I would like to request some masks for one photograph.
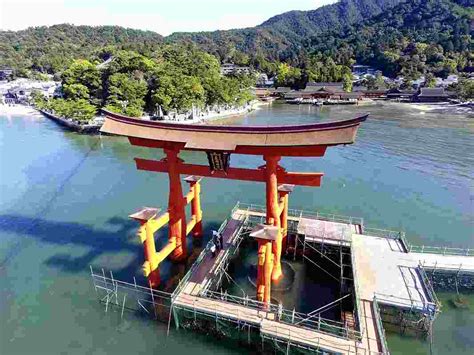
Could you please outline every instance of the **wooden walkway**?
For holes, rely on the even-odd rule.
[[[344,354],[381,354],[373,312],[372,303],[367,301],[363,303],[362,317],[365,331],[361,342],[358,341],[339,337],[315,330],[301,327],[277,321],[275,313],[249,308],[244,306],[223,301],[190,295],[186,294],[187,290],[185,290],[178,295],[174,303],[174,307],[184,308],[190,311],[195,311],[218,317],[251,324],[259,328],[262,335],[272,339],[277,339],[285,343],[289,342],[311,347]]]
[[[354,256],[354,263],[353,268],[357,272],[359,289],[361,290],[361,299],[372,300],[375,295],[381,303],[398,307],[426,311],[435,302],[427,289],[428,285],[424,282],[419,265],[428,270],[433,269],[455,272],[463,272],[474,273],[474,257],[424,253],[407,253],[400,246],[398,241],[386,238],[354,234],[352,238],[352,252]]]
[[[205,254],[203,259],[191,276],[189,282],[203,285],[209,278],[214,276],[216,266],[219,265],[222,260],[225,256],[226,252],[234,241],[237,232],[242,226],[245,220],[245,215],[236,211],[231,217],[221,232],[223,239],[223,245],[221,249],[218,249],[215,257],[210,253]]]
[[[263,320],[261,326],[261,333],[265,336],[271,338],[277,338],[284,342],[295,342],[300,344],[343,354],[381,354],[381,349],[373,312],[372,302],[362,302],[363,308],[361,313],[365,331],[361,341],[353,340],[339,337],[314,330],[280,322],[268,320]]]
[[[297,229],[297,233],[305,236],[305,242],[315,242],[327,244],[338,245],[342,244],[348,246],[350,245],[353,233],[357,233],[360,226],[351,224],[306,218],[300,218]]]
[[[203,312],[212,316],[217,316],[234,320],[238,320],[243,323],[244,322],[259,326],[263,319],[274,319],[276,314],[260,310],[254,309],[240,305],[218,300],[190,295],[182,291],[176,298],[173,305],[193,311]]]

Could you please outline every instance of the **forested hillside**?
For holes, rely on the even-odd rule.
[[[46,26],[30,28],[20,31],[0,31],[0,66],[6,66],[22,71],[29,69],[37,70],[47,73],[55,73],[68,67],[75,58],[88,58],[95,54],[99,55],[102,50],[108,51],[105,47],[110,46],[121,49],[138,51],[145,54],[152,51],[163,41],[163,37],[155,32],[131,29],[115,26],[102,26],[98,27],[86,26],[76,26],[64,24],[47,27]]]
[[[361,24],[346,27],[343,31],[335,30],[311,37],[305,44],[309,51],[323,54],[333,58],[336,62],[348,65],[354,60],[360,63],[371,65],[381,70],[388,75],[394,76],[400,74],[415,80],[419,75],[427,72],[439,76],[443,76],[458,71],[472,70],[474,63],[472,35],[473,35],[473,6],[466,6],[468,0],[409,0]]]
[[[29,71],[47,73],[60,73],[76,59],[86,58],[99,64],[118,50],[131,50],[150,58],[167,42],[196,46],[200,49],[216,56],[221,62],[232,61],[238,64],[249,65],[272,76],[288,72],[291,79],[277,81],[303,87],[307,79],[342,80],[347,67],[356,62],[369,64],[391,76],[402,74],[408,78],[415,78],[424,72],[432,75],[443,76],[461,71],[471,71],[473,66],[473,49],[472,40],[474,17],[473,0],[364,0],[341,0],[340,2],[311,11],[293,11],[273,17],[257,27],[237,30],[196,33],[178,33],[164,38],[157,33],[109,26],[98,27],[63,25],[31,28],[21,31],[0,31],[0,67],[5,66],[15,68],[17,75],[27,75]],[[289,78],[287,74],[278,77]],[[283,61],[288,67],[282,66]]]
[[[256,27],[252,28],[222,31],[191,33],[176,33],[166,38],[167,41],[176,42],[196,42],[200,47],[224,60],[231,58],[236,50],[247,54],[262,53],[267,59],[297,62],[302,52],[302,43],[305,38],[330,29],[341,30],[345,25],[357,23],[381,13],[385,10],[398,4],[404,0],[341,0],[340,2],[310,11],[292,11],[273,17]]]

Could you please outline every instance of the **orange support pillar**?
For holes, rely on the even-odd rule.
[[[257,300],[261,302],[265,301],[264,300],[264,293],[265,285],[264,274],[265,276],[264,270],[266,250],[266,245],[267,241],[265,240],[258,239],[258,250],[257,273]]]
[[[145,260],[146,260],[145,264],[150,263],[146,266],[149,267],[149,273],[148,278],[150,285],[150,287],[155,288],[161,283],[159,270],[158,265],[156,258],[156,249],[154,239],[154,234],[151,227],[149,223],[144,223],[140,228],[145,228],[146,238],[144,244]]]
[[[271,277],[272,275],[273,263],[272,242],[268,240],[262,239],[257,239],[258,243],[258,252],[257,275],[257,300],[266,304],[270,304],[271,300]]]
[[[267,305],[271,303],[271,287],[273,264],[272,242],[267,242],[265,246],[266,248],[265,258],[264,271],[264,286],[265,284],[263,302]]]
[[[169,192],[168,211],[170,216],[169,227],[169,241],[172,242],[175,240],[176,247],[170,256],[174,260],[183,260],[186,256],[186,227],[185,208],[178,165],[181,161],[178,157],[179,150],[169,149],[165,149],[166,159],[168,167],[169,183]]]
[[[143,273],[148,279],[152,288],[157,287],[160,283],[159,262],[156,251],[154,237],[155,227],[158,222],[155,218],[160,209],[145,207],[139,211],[130,215],[129,217],[140,222],[140,226],[137,234],[144,247],[145,261],[143,265]]]
[[[281,263],[282,239],[282,235],[280,229],[280,211],[278,197],[277,172],[278,166],[278,161],[280,160],[280,156],[264,156],[266,163],[265,169],[266,177],[266,220],[267,224],[278,227],[279,232],[278,233],[276,239],[273,243],[274,265],[272,275],[272,280],[277,280],[282,276]]]
[[[287,239],[288,229],[288,214],[289,194],[294,190],[294,185],[286,184],[278,186],[278,190],[281,203],[282,207],[280,215],[280,219],[282,234],[282,250],[286,250]]]
[[[201,187],[200,184],[201,177],[191,176],[184,179],[188,182],[193,193],[193,198],[191,202],[191,211],[194,218],[195,216],[195,225],[193,229],[193,236],[198,237],[202,236],[202,212],[200,198]]]

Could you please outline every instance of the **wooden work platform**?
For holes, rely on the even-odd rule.
[[[222,318],[229,318],[233,320],[237,320],[255,325],[259,325],[263,319],[274,319],[275,315],[274,313],[263,311],[224,301],[190,295],[182,291],[176,298],[174,302],[175,307],[196,311],[203,312],[210,315],[218,316]]]
[[[188,294],[197,294],[207,282],[211,278],[216,275],[215,274],[217,266],[221,263],[223,258],[227,257],[227,252],[230,246],[234,243],[240,229],[242,227],[245,220],[245,215],[236,210],[226,224],[224,228],[221,232],[223,243],[221,249],[218,249],[215,257],[213,257],[211,253],[206,253],[200,263],[192,274],[189,280],[189,285],[193,285],[192,291],[188,290]],[[188,287],[188,285],[184,288]]]
[[[275,321],[267,320],[262,321],[260,330],[263,335],[267,337],[279,339],[284,342],[290,341],[315,348],[343,354],[382,354],[373,311],[372,302],[364,301],[362,305],[361,315],[365,330],[362,337],[361,341],[353,340],[339,337],[311,329],[299,327],[291,324],[287,324]]]
[[[377,332],[374,324],[371,303],[368,301],[361,313],[365,330],[361,341],[343,338],[320,331],[278,321],[275,312],[269,312],[221,300],[200,296],[200,292],[206,284],[215,274],[217,267],[221,262],[229,248],[235,241],[239,230],[249,215],[263,218],[266,214],[236,208],[222,232],[224,243],[223,249],[214,257],[207,253],[182,289],[177,295],[173,302],[175,307],[201,313],[251,324],[260,329],[261,335],[285,342],[297,343],[306,346],[313,347],[343,354],[379,354]],[[331,222],[327,222],[322,228],[331,228]],[[342,227],[338,225],[335,230]]]
[[[422,311],[427,310],[429,304],[434,302],[428,291],[418,268],[419,261],[409,253],[403,251],[396,245],[396,241],[390,239],[384,238],[360,235],[353,235],[352,246],[352,252],[354,255],[354,268],[358,278],[357,280],[361,293],[360,297],[365,300],[373,300],[374,296],[382,303],[399,307],[414,309]]]
[[[297,228],[297,233],[305,236],[305,242],[317,242],[327,244],[340,245],[341,243],[344,245],[350,245],[352,236],[353,233],[357,233],[359,229],[359,226],[351,224],[308,218],[300,218]]]
[[[174,303],[177,307],[201,312],[222,318],[241,321],[256,326],[264,337],[288,344],[296,344],[343,354],[382,354],[384,335],[379,333],[377,318],[381,323],[379,315],[374,313],[374,295],[378,303],[394,306],[398,308],[432,312],[437,306],[435,297],[421,270],[420,265],[427,269],[442,269],[469,272],[474,272],[474,257],[423,253],[411,253],[406,251],[406,247],[401,240],[397,239],[364,235],[360,224],[354,224],[349,217],[347,223],[322,218],[302,216],[288,216],[288,220],[296,223],[296,232],[308,242],[349,246],[351,250],[354,281],[360,300],[357,304],[357,311],[361,333],[360,340],[346,338],[290,323],[279,321],[276,313],[266,311],[227,301],[199,296],[200,292],[215,275],[219,265],[228,255],[228,248],[238,240],[238,232],[249,218],[253,218],[252,223],[264,223],[266,215],[262,208],[255,210],[248,208],[235,208],[232,215],[222,232],[224,239],[224,247],[214,259],[210,254],[205,256],[189,280],[175,299]]]

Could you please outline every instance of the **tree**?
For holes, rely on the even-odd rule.
[[[430,88],[434,88],[436,84],[436,80],[433,74],[431,73],[427,73],[425,76],[425,82],[424,86]]]
[[[64,84],[63,87],[63,92],[66,98],[72,99],[74,100],[83,99],[88,100],[90,97],[89,93],[89,89],[85,85],[77,83],[78,84]]]
[[[108,79],[108,95],[106,101],[107,107],[112,109],[114,111],[118,111],[133,116],[141,116],[145,103],[144,99],[147,92],[147,83],[143,80],[133,78],[126,74],[122,73],[117,73],[112,75]]]
[[[71,89],[70,85],[79,84],[87,88],[87,92],[91,99],[95,99],[95,103],[99,102],[101,98],[101,94],[102,82],[100,73],[96,66],[87,60],[80,59],[73,62],[66,71],[65,70],[62,76],[62,82],[65,88]],[[77,86],[72,88],[71,94],[76,94],[84,96],[85,92],[82,87]]]
[[[379,71],[378,71],[375,76],[375,85],[376,89],[381,89],[385,86],[385,82],[381,72]]]
[[[461,99],[466,100],[473,100],[474,98],[474,80],[472,79],[462,79],[457,85],[456,91]]]
[[[352,80],[352,74],[345,74],[343,77],[343,90],[347,92],[351,92],[352,90],[353,85]]]
[[[87,122],[95,116],[97,110],[95,106],[91,105],[86,99],[73,100],[57,99],[53,99],[49,100],[44,108],[52,112],[56,115],[69,119],[76,120],[82,122]]]
[[[280,63],[277,70],[276,81],[276,86],[287,86],[294,87],[298,86],[302,74],[300,69],[292,67],[286,63]]]
[[[377,89],[377,86],[375,78],[376,77],[370,76],[365,80],[365,84],[369,90],[373,90]]]
[[[34,105],[39,109],[45,109],[47,104],[47,101],[44,95],[38,90],[33,90],[31,94],[31,100]]]
[[[86,122],[92,119],[96,114],[97,108],[84,99],[80,99],[78,100],[68,100],[66,105],[69,105],[69,118],[77,120],[82,122]]]
[[[202,106],[205,100],[205,92],[198,78],[176,73],[172,76],[166,75],[159,76],[157,88],[152,91],[152,99],[154,106],[161,105],[166,112],[173,109],[180,111],[189,110],[193,105]]]

